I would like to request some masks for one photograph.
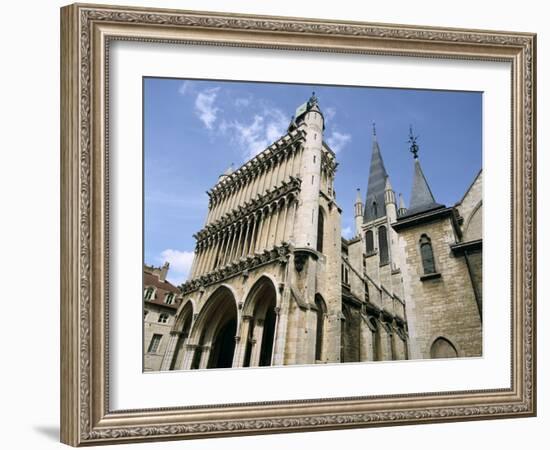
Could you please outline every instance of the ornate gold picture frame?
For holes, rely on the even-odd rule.
[[[61,8],[61,441],[73,446],[145,441],[288,432],[534,416],[536,412],[536,156],[535,90],[536,86],[536,35],[528,33],[440,28],[233,14],[75,4]],[[420,61],[430,58],[446,60],[507,62],[511,67],[511,150],[505,156],[511,154],[511,315],[510,387],[504,388],[330,398],[294,399],[240,403],[115,410],[110,405],[109,364],[109,287],[111,282],[109,268],[109,188],[111,182],[109,168],[109,67],[110,47],[114,41],[130,41],[162,44],[201,45],[290,51],[415,57]]]

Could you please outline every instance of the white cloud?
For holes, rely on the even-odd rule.
[[[212,129],[213,125],[217,118],[220,109],[214,105],[220,87],[215,87],[199,92],[195,100],[195,112],[207,129]]]
[[[193,262],[194,252],[190,251],[182,251],[171,249],[164,249],[158,258],[159,262],[163,263],[167,261],[170,263],[170,267],[167,278],[174,284],[178,285],[186,281]]]
[[[333,107],[324,107],[323,110],[325,121],[329,122],[335,117],[336,113],[336,109]]]
[[[187,95],[185,94],[188,93],[191,88],[191,82],[187,80],[186,80],[184,81],[183,81],[178,90],[179,94],[183,95]]]
[[[347,226],[342,229],[342,234],[345,238],[349,238],[353,237],[354,233],[352,228],[351,226]]]
[[[250,98],[246,98],[240,97],[235,99],[235,106],[239,108],[242,107],[247,107],[251,104],[251,100]]]
[[[337,131],[333,131],[331,135],[327,138],[327,142],[330,147],[335,153],[339,153],[351,140],[351,134],[342,133]]]
[[[279,109],[269,109],[260,114],[255,114],[250,123],[244,123],[236,120],[232,122],[223,121],[220,130],[230,133],[230,137],[240,145],[242,150],[244,160],[248,160],[258,154],[284,134],[288,125],[288,119]]]

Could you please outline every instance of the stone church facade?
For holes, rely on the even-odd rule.
[[[336,200],[334,182],[337,166],[336,156],[324,140],[324,118],[315,95],[298,108],[286,134],[240,168],[225,172],[209,192],[210,201],[205,225],[196,235],[195,257],[188,281],[179,288],[178,307],[166,344],[159,370],[177,370],[300,364],[314,364],[447,357],[469,357],[482,355],[482,226],[481,171],[461,200],[449,208],[436,202],[422,171],[417,155],[418,146],[411,135],[411,148],[414,152],[414,181],[410,207],[406,209],[401,198],[399,205],[384,166],[380,147],[374,133],[371,164],[365,203],[358,190],[355,206],[356,237],[348,240],[341,236],[341,209]]]

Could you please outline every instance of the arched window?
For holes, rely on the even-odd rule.
[[[325,303],[321,296],[318,293],[315,297],[315,304],[317,308],[316,314],[317,316],[316,339],[315,344],[315,359],[320,360],[322,359],[324,328],[325,315],[327,311]]]
[[[376,218],[378,213],[377,204],[378,203],[374,200],[372,204],[373,217]]]
[[[379,249],[380,261],[380,265],[386,265],[389,261],[388,250],[387,233],[385,225],[378,228],[378,239]]]
[[[373,231],[369,229],[366,233],[365,239],[366,243],[366,254],[368,255],[374,252],[374,240]]]
[[[318,217],[317,238],[317,245],[316,247],[318,252],[322,253],[323,251],[323,245],[324,223],[324,216],[323,211],[319,208]]]
[[[144,298],[145,300],[149,300],[153,299],[154,289],[153,287],[150,287],[146,289],[144,293]]]
[[[423,234],[420,239],[420,249],[423,267],[424,271],[424,274],[429,274],[436,273],[435,262],[430,238],[425,234]]]
[[[454,358],[458,357],[458,353],[456,349],[452,343],[448,340],[442,337],[438,337],[432,344],[430,352],[431,358]]]

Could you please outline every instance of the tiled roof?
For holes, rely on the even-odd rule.
[[[147,301],[147,303],[155,304],[161,306],[172,309],[177,310],[180,300],[177,296],[180,292],[178,288],[167,281],[162,281],[155,275],[144,269],[144,276],[143,280],[144,286],[144,290],[148,287],[156,287],[155,297]],[[169,293],[173,293],[175,296],[174,301],[171,305],[165,304],[165,297]]]

